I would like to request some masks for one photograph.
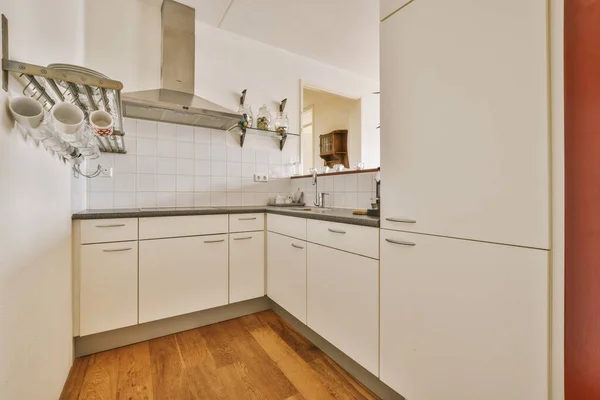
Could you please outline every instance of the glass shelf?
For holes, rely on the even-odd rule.
[[[280,140],[280,149],[282,151],[288,136],[292,136],[299,137],[299,134],[291,133],[279,133],[275,131],[267,130],[262,130],[252,127],[247,127],[243,128],[237,124],[229,130],[233,132],[241,133],[240,144],[243,147],[245,139],[245,135],[248,134],[266,137],[271,137]]]

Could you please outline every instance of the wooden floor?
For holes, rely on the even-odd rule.
[[[281,400],[374,399],[378,398],[354,379],[326,355],[309,342],[271,310],[260,313],[152,340],[121,348],[76,359],[60,399],[151,399],[155,400],[220,399],[268,399]]]

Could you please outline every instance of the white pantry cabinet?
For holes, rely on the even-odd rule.
[[[139,241],[139,322],[143,323],[225,305],[228,303],[228,235],[214,235]]]
[[[543,400],[548,398],[548,273],[548,251],[381,230],[380,321],[380,379],[408,399],[429,400],[449,399],[524,400]]]
[[[274,301],[306,325],[306,282],[307,242],[295,239],[272,232],[267,232],[267,295]]]
[[[379,376],[379,261],[373,259],[318,245],[309,243],[307,265],[307,325],[374,375]]]
[[[382,228],[549,249],[549,211],[547,2],[535,0],[415,0],[381,24],[381,126]]]
[[[230,242],[229,247],[230,251],[229,260],[229,302],[233,303],[264,296],[265,294],[265,235],[264,231],[229,234]]]
[[[138,324],[138,294],[137,290],[138,260],[138,241],[129,241],[128,242],[101,244],[80,245],[80,264],[79,327],[79,334],[83,336]]]

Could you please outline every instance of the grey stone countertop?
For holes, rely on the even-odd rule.
[[[364,226],[373,227],[379,227],[380,223],[379,218],[361,215],[353,215],[351,209],[336,209],[332,208],[320,209],[312,207],[281,207],[259,206],[241,206],[237,207],[182,207],[164,208],[160,207],[154,208],[110,209],[89,209],[72,214],[72,220],[108,219],[177,216],[228,214],[261,213],[270,213],[319,220]]]

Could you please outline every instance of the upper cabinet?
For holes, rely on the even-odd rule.
[[[549,165],[548,86],[546,2],[534,0],[485,1],[479,0],[415,0],[381,24],[381,138],[382,228],[432,234],[541,248],[549,248]]]
[[[380,0],[380,20],[384,19],[397,10],[411,1],[412,0]]]

